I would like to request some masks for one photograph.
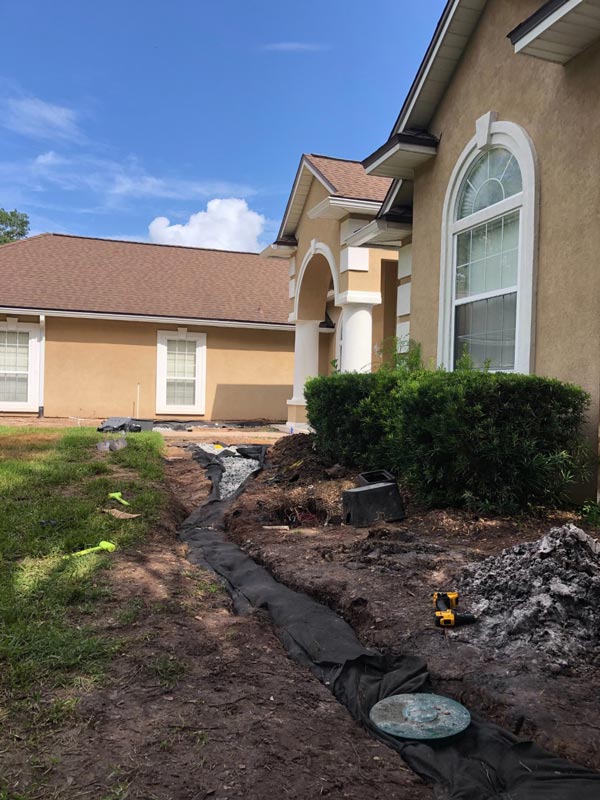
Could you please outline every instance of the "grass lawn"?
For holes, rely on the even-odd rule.
[[[147,433],[128,435],[128,447],[116,453],[99,453],[95,444],[103,437],[92,429],[42,430],[0,428],[0,724],[14,714],[25,715],[43,725],[60,721],[76,701],[65,689],[90,686],[101,681],[104,666],[118,648],[120,642],[94,630],[101,602],[108,590],[102,573],[111,566],[111,554],[94,554],[65,559],[70,554],[107,540],[122,548],[140,538],[156,523],[167,501],[161,456],[162,440],[159,434]],[[110,506],[142,515],[137,519],[119,520],[102,511]],[[127,509],[108,498],[108,493],[118,491],[131,503]],[[0,774],[0,800],[8,796],[3,793]]]

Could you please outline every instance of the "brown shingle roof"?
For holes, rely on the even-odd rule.
[[[307,154],[306,158],[335,189],[335,194],[339,196],[354,199],[369,200],[383,202],[391,183],[391,179],[383,177],[367,175],[361,162],[339,159],[321,155]]]
[[[0,247],[0,306],[5,307],[239,321],[266,323],[287,323],[289,310],[287,265],[280,260],[262,258],[256,254],[128,242],[55,234],[43,234]]]

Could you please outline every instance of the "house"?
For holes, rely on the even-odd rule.
[[[3,414],[27,414],[60,417],[97,418],[113,415],[163,419],[285,420],[287,399],[291,396],[293,368],[293,326],[288,322],[287,273],[284,264],[252,254],[107,240],[54,234],[43,234],[0,247],[0,422]]]
[[[288,429],[302,430],[307,427],[303,389],[307,378],[340,369],[344,371],[368,370],[384,356],[386,344],[397,336],[408,340],[410,303],[410,245],[399,253],[399,245],[411,232],[410,210],[394,209],[394,222],[377,219],[393,182],[389,177],[369,176],[360,162],[305,153],[301,159],[276,241],[262,252],[264,257],[286,260],[289,272],[290,321],[295,327],[294,380],[293,394],[288,401]],[[364,246],[365,231],[369,231],[369,247]]]
[[[400,275],[410,276],[410,295],[398,296],[396,314],[421,346],[424,358],[451,370],[465,350],[479,367],[549,376],[581,385],[592,395],[589,439],[597,441],[600,394],[600,2],[590,0],[449,0],[388,140],[362,162],[367,177],[391,181],[377,212],[356,229],[349,205],[339,223],[342,245],[329,244],[328,262],[339,286],[332,300],[344,316],[352,306],[344,304],[344,291],[366,292],[363,318],[377,314],[381,246],[396,246]],[[290,290],[296,334],[296,376],[305,373],[311,339],[304,331],[308,320],[323,318],[301,302],[306,278],[298,265],[306,262],[307,237],[315,254],[322,252],[322,235],[315,230],[281,244],[290,258]],[[358,348],[360,359],[342,356],[342,369],[368,364],[367,339],[357,342],[351,309],[344,328],[343,349]],[[336,206],[335,195],[309,194],[302,214],[306,226],[326,208]],[[391,104],[396,94],[393,73],[377,78],[388,83]],[[296,380],[293,402],[302,402]],[[290,222],[282,237],[293,232]],[[308,371],[316,374],[314,360]]]

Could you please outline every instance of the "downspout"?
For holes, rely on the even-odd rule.
[[[43,419],[44,413],[44,396],[45,374],[45,354],[46,332],[46,318],[44,314],[40,314],[39,318],[40,330],[39,366],[38,364],[39,374],[39,396],[38,417]]]

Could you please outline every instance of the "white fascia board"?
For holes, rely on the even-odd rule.
[[[299,186],[303,179],[307,177],[305,173],[308,172],[311,180],[315,178],[332,194],[336,191],[334,186],[327,181],[310,163],[305,156],[303,156],[295,178],[287,208],[280,229],[280,236],[289,233],[294,234],[296,226],[291,230],[288,231],[288,223],[296,204],[296,196]],[[301,208],[298,216],[301,216]]]
[[[378,201],[359,200],[335,196],[331,196],[324,199],[311,209],[308,210],[307,215],[310,219],[324,218],[335,219],[340,219],[351,213],[356,213],[374,216],[378,213],[382,204]]]
[[[66,310],[53,310],[34,308],[13,308],[0,306],[0,313],[4,314],[25,315],[43,315],[51,317],[113,321],[143,322],[214,327],[266,330],[291,330],[292,326],[288,323],[267,323],[221,320],[145,315],[137,315],[113,313],[89,312],[82,312]]]
[[[384,215],[391,210],[395,203],[396,198],[402,187],[404,180],[397,178],[393,180],[387,195],[381,208],[380,215]]]
[[[432,158],[436,155],[437,149],[431,146],[403,143],[397,142],[394,146],[374,162],[364,169],[368,174],[381,175],[389,177],[389,170],[393,171],[392,177],[405,180],[414,180],[414,174],[415,164],[419,165]],[[404,166],[401,162],[401,158],[402,154],[406,154],[409,163]],[[388,163],[394,159],[397,162],[390,167]],[[380,171],[387,165],[385,172]]]
[[[384,220],[374,220],[347,238],[346,244],[350,246],[358,247],[367,245],[371,243],[375,246],[387,243],[384,241],[378,243],[377,238],[383,235],[387,236],[387,241],[393,241],[405,239],[412,235],[412,224],[406,223],[391,222]]]
[[[558,8],[541,22],[514,45],[515,53],[519,53],[527,47],[541,35],[572,11],[582,4],[584,0],[571,0]]]
[[[268,245],[259,253],[260,257],[267,258],[273,258],[290,259],[296,252],[297,248],[292,246],[279,245],[274,243]]]
[[[445,20],[442,28],[435,37],[435,45],[427,54],[417,73],[418,80],[408,94],[412,96],[410,102],[402,112],[397,120],[392,133],[402,132],[413,126],[426,128],[430,120],[412,119],[420,102],[429,82],[434,88],[440,84],[447,85],[466,46],[466,42],[452,48],[457,51],[454,58],[446,58],[446,53],[439,59],[440,52],[446,45],[449,35],[456,33],[461,38],[470,37],[479,21],[487,0],[454,0],[448,11],[444,11]],[[429,118],[434,113],[430,109]],[[437,107],[438,99],[434,103]]]
[[[399,120],[394,131],[396,133],[404,130],[407,122],[409,120],[415,105],[419,98],[424,85],[428,78],[432,68],[436,60],[437,54],[445,39],[461,0],[455,0],[454,4],[446,20],[444,27],[433,51],[424,69],[423,73],[414,93],[412,100],[405,112]]]

